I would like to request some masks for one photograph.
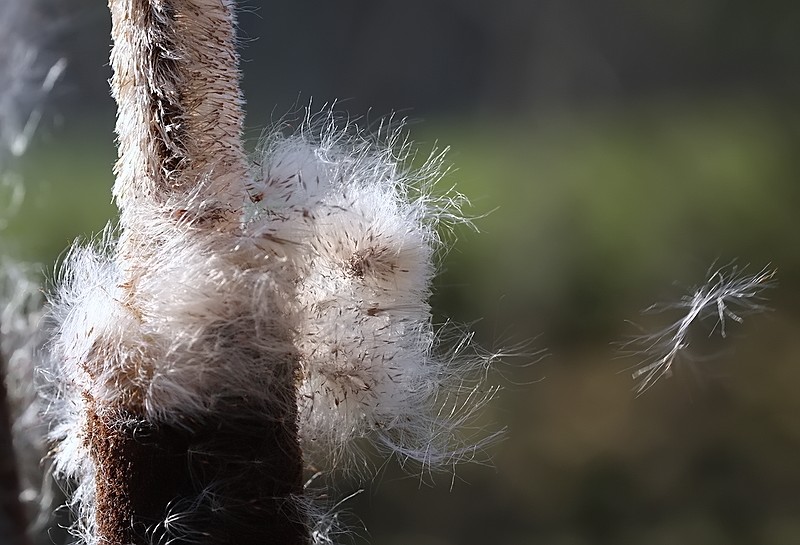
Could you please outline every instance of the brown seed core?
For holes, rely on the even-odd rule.
[[[294,497],[302,493],[302,456],[298,440],[295,414],[269,421],[254,417],[245,406],[234,400],[224,418],[219,416],[180,427],[150,422],[121,410],[101,415],[92,409],[88,418],[86,438],[96,467],[96,519],[98,535],[102,543],[146,545],[164,540],[176,545],[194,543],[200,538],[204,544],[254,545],[269,542],[298,545],[308,542],[304,518]]]

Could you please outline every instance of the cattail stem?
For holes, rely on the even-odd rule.
[[[11,415],[6,384],[4,378],[6,374],[6,365],[0,351],[0,540],[11,545],[30,545],[30,540],[27,534],[27,527],[28,521],[24,507],[20,500],[20,485],[17,460],[13,446],[13,437],[11,425]]]
[[[297,358],[273,362],[275,382],[263,385],[276,401],[272,408],[220,387],[201,412],[170,410],[169,421],[157,421],[144,402],[159,359],[144,349],[127,359],[112,361],[95,350],[82,367],[93,385],[108,385],[115,393],[107,398],[93,394],[91,386],[82,392],[85,404],[83,439],[94,468],[94,526],[99,543],[113,545],[144,545],[154,542],[246,545],[268,543],[299,545],[309,540],[301,507],[303,459],[299,443],[296,400]],[[139,286],[170,279],[170,257],[155,258],[171,236],[186,235],[187,244],[195,237],[224,252],[227,238],[238,228],[249,170],[241,141],[242,109],[232,0],[109,0],[114,44],[111,57],[114,74],[111,84],[118,107],[119,156],[114,193],[121,215],[121,235],[113,259],[122,276],[120,302],[137,327],[147,328],[147,300]],[[245,353],[237,363],[248,374],[248,367],[265,363],[255,355]],[[231,363],[216,360],[202,363],[210,368]],[[106,347],[106,354],[117,351],[116,345]]]
[[[204,421],[180,427],[146,422],[136,415],[114,414],[110,419],[91,412],[87,434],[96,468],[96,515],[97,533],[101,543],[147,545],[162,539],[175,545],[201,542],[208,545],[227,544],[260,545],[266,542],[296,545],[307,543],[307,530],[296,500],[302,492],[302,457],[297,440],[297,429],[289,415],[283,420],[265,424],[262,419],[235,416],[242,409],[233,404],[230,411]]]
[[[430,357],[435,341],[428,301],[439,220],[453,214],[427,193],[427,179],[436,180],[440,160],[435,157],[419,173],[402,170],[405,151],[376,145],[359,134],[341,133],[331,118],[316,137],[313,121],[296,137],[274,138],[252,181],[241,143],[242,114],[234,30],[233,0],[110,0],[114,42],[112,91],[118,103],[119,158],[114,194],[121,212],[119,240],[107,236],[102,249],[76,248],[68,257],[59,294],[50,313],[58,325],[50,358],[60,370],[64,414],[54,430],[56,471],[76,484],[77,531],[97,545],[149,545],[153,543],[218,545],[305,544],[328,542],[327,520],[311,524],[302,482],[304,455],[334,469],[354,439],[369,438],[379,447],[431,467],[470,457],[486,442],[466,446],[456,432],[493,395],[467,385],[474,374],[485,375],[485,363]],[[243,207],[247,194],[256,206]]]
[[[236,211],[243,198],[247,165],[241,138],[243,122],[242,98],[239,86],[238,54],[235,49],[235,23],[232,0],[110,0],[113,46],[111,60],[114,73],[111,83],[113,95],[118,105],[117,129],[119,148],[114,194],[121,211],[122,226],[135,225],[140,219],[142,205],[153,205],[179,220],[186,213],[202,214],[210,224],[217,224]],[[169,209],[171,203],[191,196],[202,184],[202,197],[197,203],[203,210]]]

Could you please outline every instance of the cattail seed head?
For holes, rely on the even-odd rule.
[[[421,168],[410,168],[412,156],[402,129],[383,128],[375,139],[329,112],[307,116],[294,135],[277,131],[267,137],[258,156],[249,163],[241,141],[242,119],[231,0],[111,0],[114,76],[111,87],[118,104],[119,157],[114,193],[121,220],[94,243],[76,245],[67,256],[47,313],[52,335],[46,352],[54,391],[51,411],[56,471],[75,486],[76,530],[86,544],[181,539],[204,532],[209,542],[262,543],[265,530],[285,545],[306,542],[319,525],[310,521],[302,483],[303,464],[327,471],[368,467],[358,444],[433,468],[469,458],[495,436],[476,439],[460,432],[494,392],[483,388],[484,364],[456,355],[440,357],[428,299],[440,249],[439,224],[460,217],[460,195],[435,196],[433,186],[442,174],[442,154],[434,154]]]

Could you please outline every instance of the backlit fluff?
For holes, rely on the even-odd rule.
[[[37,352],[43,339],[38,327],[42,312],[42,297],[37,275],[33,268],[16,262],[5,253],[8,249],[3,240],[5,222],[16,212],[24,194],[24,186],[14,172],[12,157],[24,154],[41,118],[44,100],[63,71],[65,63],[63,59],[53,64],[46,59],[43,46],[49,31],[49,25],[36,16],[42,7],[37,0],[2,0],[0,4],[0,363],[0,369],[7,393],[4,417],[10,418],[13,444],[2,446],[14,450],[19,479],[20,490],[16,491],[11,479],[5,479],[2,486],[4,513],[2,535],[9,540],[25,523],[24,517],[16,518],[12,495],[16,492],[27,513],[27,534],[32,539],[38,537],[55,518],[54,509],[61,499],[51,476],[42,469],[42,460],[48,449],[46,440],[47,428],[41,418],[42,404],[35,391]],[[2,470],[8,475],[12,468],[6,467]]]
[[[317,463],[339,462],[356,437],[370,437],[376,446],[432,466],[444,465],[465,454],[454,423],[468,417],[473,405],[445,414],[441,406],[471,395],[477,370],[473,361],[454,358],[438,359],[434,352],[436,341],[428,302],[436,252],[441,243],[435,227],[442,216],[456,214],[459,199],[433,198],[430,185],[441,173],[441,155],[435,155],[420,171],[404,171],[408,150],[395,132],[387,147],[378,146],[357,132],[349,134],[336,130],[333,117],[306,126],[300,135],[285,137],[276,134],[267,142],[261,168],[250,191],[257,204],[248,231],[283,243],[284,250],[296,260],[298,285],[292,311],[296,321],[294,342],[300,360],[302,380],[299,390],[300,431],[306,454]]]
[[[430,440],[444,386],[462,386],[465,364],[437,360],[432,353],[436,341],[428,301],[438,239],[436,223],[442,213],[429,193],[408,196],[419,172],[404,173],[405,149],[383,148],[361,136],[344,135],[328,125],[315,138],[309,134],[271,137],[249,192],[254,202],[236,233],[198,234],[190,226],[164,227],[159,245],[153,245],[138,272],[135,305],[128,301],[123,276],[115,262],[116,238],[110,231],[95,244],[75,247],[66,259],[50,315],[59,330],[50,345],[71,392],[87,391],[110,406],[132,402],[140,394],[148,415],[162,422],[213,410],[214,398],[226,390],[271,404],[270,363],[277,357],[298,357],[302,374],[299,395],[301,433],[310,448],[322,440],[324,449],[344,447],[350,439],[375,432],[380,436],[397,431],[413,443]],[[426,463],[436,458],[420,451],[419,458]],[[438,165],[427,165],[428,173],[437,171]],[[119,384],[120,375],[131,383]]]
[[[31,522],[29,533],[33,535],[43,530],[53,520],[58,494],[50,476],[42,471],[42,460],[48,449],[45,438],[47,430],[41,419],[42,404],[35,391],[37,352],[43,339],[38,328],[42,312],[42,298],[35,274],[27,267],[3,257],[0,261],[0,359],[5,365],[2,369],[7,390],[9,415],[12,423],[13,441],[22,489],[20,499],[26,506]]]
[[[431,187],[441,172],[441,155],[436,155],[419,170],[407,170],[408,148],[395,131],[386,143],[376,143],[349,127],[338,129],[332,115],[321,122],[307,120],[299,134],[269,136],[249,180],[241,181],[249,198],[236,229],[199,230],[190,217],[177,220],[159,210],[139,216],[137,225],[147,233],[134,265],[122,258],[126,248],[111,229],[94,244],[75,246],[66,259],[49,314],[54,332],[49,348],[56,388],[53,416],[61,421],[53,428],[58,472],[79,484],[75,502],[80,508],[83,539],[92,544],[93,469],[83,439],[87,394],[99,414],[120,407],[140,407],[147,419],[179,425],[218,411],[221,399],[246,399],[248,412],[262,407],[265,419],[276,404],[296,404],[305,462],[321,468],[365,468],[356,439],[368,438],[375,449],[434,468],[470,457],[484,442],[460,431],[492,393],[481,388],[483,363],[456,354],[439,359],[434,353],[438,345],[428,302],[440,241],[436,226],[442,217],[458,217],[458,198],[432,196]],[[276,369],[296,368],[296,398],[274,389]],[[197,209],[196,202],[169,202],[171,209]]]
[[[15,155],[23,155],[40,121],[43,97],[49,93],[65,68],[66,62],[62,59],[54,63],[43,62],[41,44],[46,24],[35,17],[37,0],[3,0],[0,4],[0,167],[2,167],[3,157],[8,150]]]
[[[640,381],[636,387],[637,395],[645,392],[662,377],[671,375],[675,364],[690,352],[691,332],[695,326],[711,318],[716,320],[711,330],[712,335],[717,329],[722,337],[726,336],[727,321],[742,322],[745,315],[764,310],[762,291],[776,286],[774,269],[765,267],[755,274],[745,274],[745,268],[730,265],[711,271],[705,283],[693,289],[691,294],[682,297],[678,302],[651,306],[646,312],[673,310],[683,311],[680,318],[658,332],[641,334],[623,345],[626,352],[644,358],[631,377]]]

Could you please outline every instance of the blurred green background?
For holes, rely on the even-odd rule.
[[[492,463],[456,467],[455,476],[409,476],[392,464],[345,506],[368,527],[358,534],[378,544],[716,545],[800,543],[800,244],[799,237],[800,171],[800,4],[794,1],[704,0],[421,0],[249,1],[241,4],[244,79],[251,146],[265,126],[299,105],[331,103],[370,124],[394,111],[410,118],[412,135],[424,153],[435,145],[452,147],[448,157],[454,168],[444,181],[469,196],[479,233],[463,228],[444,262],[435,302],[437,316],[472,325],[479,342],[490,350],[523,345],[528,354],[501,362],[493,379],[504,388],[481,422],[490,429],[507,428],[505,439],[487,452]],[[46,272],[74,238],[98,232],[115,213],[111,201],[114,107],[107,90],[110,19],[99,1],[63,0],[47,53],[68,58],[69,70],[53,98],[34,147],[15,167],[25,186],[26,198],[2,231],[2,252],[40,263]],[[779,287],[768,292],[770,311],[733,325],[728,338],[699,343],[696,358],[638,398],[628,368],[638,361],[620,357],[615,344],[645,328],[665,327],[675,315],[641,316],[640,310],[657,301],[675,301],[704,279],[709,267],[734,261],[754,273],[766,264],[778,269]],[[344,481],[343,496],[361,485]]]

